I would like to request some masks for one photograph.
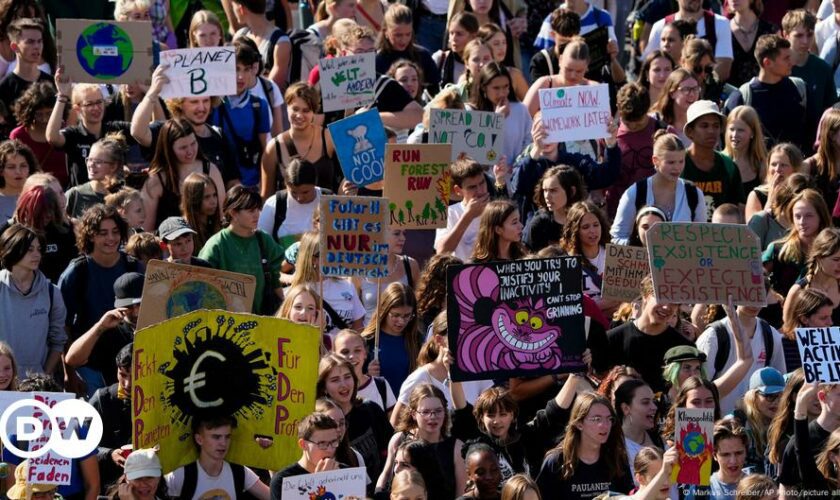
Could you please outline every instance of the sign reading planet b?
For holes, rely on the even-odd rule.
[[[120,27],[112,23],[101,22],[89,26],[82,31],[77,40],[76,45],[77,58],[82,68],[93,77],[106,80],[115,79],[123,75],[131,66],[133,59],[134,49],[131,37]]]

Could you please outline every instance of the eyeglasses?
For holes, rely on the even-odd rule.
[[[80,107],[85,108],[104,106],[105,102],[104,100],[100,99],[99,100],[87,102],[80,103]]]
[[[88,157],[85,161],[89,165],[96,167],[113,165],[115,162],[113,161],[96,159]]]
[[[389,312],[388,315],[390,319],[395,320],[401,319],[405,321],[410,321],[415,318],[415,314],[414,313],[406,314],[401,314],[393,312]]]
[[[701,66],[698,65],[693,67],[693,72],[698,75],[701,74],[707,75],[711,75],[713,73],[714,67],[713,65]]]
[[[601,425],[607,423],[612,426],[615,422],[615,418],[611,416],[606,417],[598,416],[592,416],[590,417],[586,417],[585,420],[590,423],[596,425]]]
[[[677,90],[681,93],[685,95],[698,94],[699,96],[700,90],[701,90],[699,86],[695,86],[691,87],[679,87]]]
[[[763,399],[764,399],[771,402],[779,400],[781,396],[781,393],[769,394],[767,394],[759,393]]]
[[[443,415],[445,410],[443,408],[439,408],[434,410],[420,410],[415,412],[425,418],[435,418],[439,417]]]
[[[324,450],[335,449],[339,446],[340,442],[339,440],[325,441],[319,441],[317,442],[309,440],[305,440],[308,442],[317,446],[320,450]]]

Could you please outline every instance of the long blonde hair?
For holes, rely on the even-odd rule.
[[[823,197],[819,192],[813,189],[805,189],[796,195],[787,206],[786,213],[788,221],[793,221],[793,211],[795,206],[798,202],[802,201],[811,205],[817,213],[820,222],[819,231],[831,226],[832,222],[829,210]],[[783,238],[777,241],[781,246],[779,253],[779,260],[783,261],[796,263],[805,261],[807,257],[806,250],[803,243],[800,238],[798,232],[793,227]]]
[[[768,442],[768,433],[771,421],[767,421],[758,409],[758,401],[759,395],[757,389],[747,391],[744,395],[743,402],[744,410],[752,436],[753,444],[758,453],[763,456],[766,450]]]
[[[299,285],[318,283],[320,276],[319,262],[320,248],[320,237],[319,233],[312,231],[304,233],[301,237],[297,260],[291,282],[292,287]]]
[[[285,291],[284,299],[275,317],[282,319],[290,319],[293,304],[295,299],[300,295],[307,293],[312,297],[316,304],[316,305],[320,303],[320,297],[313,284],[309,283],[303,283],[291,287]]]
[[[840,229],[829,227],[825,227],[817,236],[812,243],[807,260],[806,267],[806,280],[809,284],[819,271],[819,264],[822,259],[828,258],[840,251]]]
[[[837,180],[840,175],[840,171],[838,171],[837,164],[840,159],[840,152],[834,142],[833,137],[840,129],[840,110],[829,108],[822,116],[819,125],[818,145],[816,153],[814,156],[818,175],[826,177],[832,183]]]
[[[727,128],[736,120],[742,121],[750,130],[752,134],[749,145],[748,156],[756,174],[759,180],[763,183],[766,172],[765,166],[768,158],[761,122],[757,113],[753,107],[741,105],[731,111],[727,118],[726,124]],[[735,150],[731,143],[728,133],[725,133],[725,145],[724,152],[731,158],[735,159]]]
[[[823,448],[816,456],[816,466],[826,481],[834,488],[838,488],[838,475],[835,460],[831,457],[840,453],[840,429],[835,429],[830,435]]]

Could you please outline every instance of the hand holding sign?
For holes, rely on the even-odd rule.
[[[816,399],[819,386],[818,382],[804,383],[797,394],[796,398],[794,414],[794,418],[798,420],[802,420],[807,418],[809,413],[809,408]]]
[[[539,102],[542,115],[542,123],[548,135],[548,142],[559,142],[607,138],[610,134],[608,128],[612,120],[608,87],[605,83],[597,85],[581,85],[568,87],[539,89]]]
[[[155,70],[152,75],[152,80],[146,95],[152,99],[157,98],[161,95],[162,89],[169,83],[169,79],[165,71],[170,67],[166,64],[160,64]]]

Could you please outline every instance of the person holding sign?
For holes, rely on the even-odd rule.
[[[335,452],[341,442],[339,424],[331,417],[323,413],[315,412],[304,418],[298,425],[298,445],[302,451],[302,456],[297,462],[275,473],[271,479],[270,489],[272,500],[283,500],[283,478],[339,469],[347,466],[335,461]]]
[[[584,277],[584,283],[583,292],[591,298],[607,316],[611,316],[611,310],[621,304],[613,300],[603,300],[601,293],[602,283],[606,260],[606,250],[605,246],[609,238],[606,216],[600,208],[590,201],[581,201],[573,205],[568,212],[567,223],[564,227],[560,245],[568,255],[581,257],[581,265]]]
[[[792,313],[791,308],[797,295],[805,289],[816,289],[825,293],[831,300],[832,304],[840,305],[840,229],[832,228],[826,228],[821,231],[814,241],[810,249],[807,261],[807,269],[804,277],[799,279],[790,289],[786,297],[783,312],[783,318],[785,322],[789,322]],[[840,307],[835,307],[832,311],[832,324],[840,326]]]
[[[705,201],[701,191],[693,184],[681,178],[685,164],[686,152],[682,141],[674,134],[658,131],[655,136],[653,151],[653,162],[655,174],[649,178],[638,181],[632,185],[622,194],[610,233],[614,244],[628,245],[632,234],[634,222],[638,211],[645,206],[653,206],[661,210],[670,222],[707,222]]]
[[[813,440],[812,424],[808,423],[808,411],[809,401],[816,395],[824,394],[822,387],[816,383],[805,383],[797,394],[794,412],[794,435],[792,440],[796,458],[804,487],[816,492],[829,495],[838,488],[837,458],[840,447],[840,433],[836,430],[819,442]]]
[[[806,288],[798,293],[795,297],[790,298],[785,302],[790,302],[790,312],[781,329],[783,335],[782,342],[786,371],[791,372],[802,367],[802,363],[796,338],[795,332],[797,328],[825,328],[833,325],[832,314],[835,305],[830,298],[820,290],[812,288]]]
[[[635,480],[639,485],[639,489],[632,497],[633,499],[658,500],[669,500],[671,487],[671,471],[678,458],[677,451],[675,447],[664,453],[657,447],[645,447],[640,450],[633,463]]]

